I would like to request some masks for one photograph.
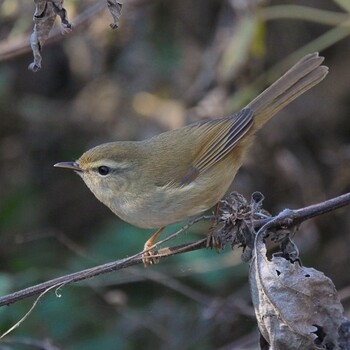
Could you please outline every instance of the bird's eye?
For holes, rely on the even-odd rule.
[[[110,170],[110,168],[106,166],[100,166],[99,168],[98,166],[98,170],[97,168],[99,174],[103,176],[105,176],[109,174]]]

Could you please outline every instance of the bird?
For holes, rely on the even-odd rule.
[[[154,252],[151,248],[159,235],[168,225],[189,219],[213,207],[224,197],[241,165],[257,131],[279,111],[298,97],[324,79],[328,72],[328,67],[320,64],[325,60],[316,52],[304,56],[282,76],[240,111],[229,116],[212,120],[196,122],[177,129],[167,131],[142,141],[120,141],[105,143],[88,150],[76,161],[55,163],[55,167],[71,169],[79,175],[98,200],[105,204],[115,214],[123,220],[138,227],[158,230],[144,244],[143,261],[145,266],[155,263]]]

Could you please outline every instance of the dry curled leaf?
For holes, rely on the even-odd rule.
[[[72,27],[67,18],[67,12],[63,6],[64,0],[34,0],[36,8],[33,18],[34,24],[33,32],[30,39],[30,42],[33,53],[34,59],[28,68],[34,72],[36,72],[41,69],[41,64],[42,60],[41,53],[43,46],[47,40],[52,29],[57,15],[61,18],[62,27],[64,32],[70,31]],[[118,28],[120,16],[121,16],[122,4],[120,1],[112,0],[107,0],[107,5],[109,10],[112,15],[114,22],[110,25],[112,29]]]
[[[269,349],[339,349],[338,340],[338,332],[341,325],[344,321],[343,309],[332,281],[321,272],[311,268],[302,267],[298,262],[293,263],[282,257],[274,256],[270,261],[266,256],[266,248],[262,240],[257,239],[254,256],[251,262],[249,279],[252,293],[252,298],[260,332],[263,337],[269,345]]]
[[[61,17],[62,26],[64,30],[71,30],[71,25],[67,18],[67,13],[63,6],[63,0],[34,0],[36,7],[35,12],[33,17],[34,25],[33,32],[31,36],[30,41],[31,47],[33,52],[34,60],[29,66],[28,69],[32,70],[33,72],[37,72],[41,67],[41,60],[42,62],[41,51],[43,46],[47,39],[54,24],[57,15]]]
[[[112,0],[107,0],[107,5],[110,12],[113,18],[114,22],[111,24],[110,25],[112,29],[117,29],[119,25],[119,21],[121,14],[122,7],[122,3],[120,1]]]
[[[251,254],[254,244],[255,230],[254,232],[252,221],[256,219],[266,218],[271,215],[267,211],[263,209],[262,204],[265,197],[259,192],[254,192],[251,197],[250,201],[247,201],[242,195],[237,192],[231,192],[227,198],[220,201],[219,210],[219,214],[216,222],[213,226],[208,236],[207,245],[211,247],[215,247],[218,251],[223,249],[227,244],[231,246],[232,250],[236,246],[243,247],[242,261],[249,262],[251,258]]]

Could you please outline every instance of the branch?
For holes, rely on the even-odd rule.
[[[18,301],[41,293],[54,286],[61,287],[68,284],[92,278],[102,274],[108,273],[142,263],[142,256],[143,252],[139,252],[133,256],[80,271],[47,281],[43,283],[35,285],[11,294],[0,297],[0,306],[9,305]],[[259,229],[264,225],[271,222],[273,228],[297,226],[302,222],[313,217],[335,210],[350,204],[350,192],[338,197],[316,204],[301,209],[293,210],[285,210],[277,216],[252,221],[253,229]],[[202,249],[207,247],[207,237],[196,242],[170,247],[159,249],[157,253],[157,257],[167,257],[196,250]],[[214,216],[203,216],[195,219],[185,226],[162,241],[157,243],[155,247],[167,241],[186,230],[192,225],[201,220],[207,220],[215,218]]]
[[[122,269],[142,263],[142,252],[141,252],[130,257],[112,262],[104,264],[60,277],[35,285],[11,294],[1,297],[0,298],[0,306],[9,305],[18,301],[41,293],[53,286],[57,286],[58,289],[64,285],[88,279],[103,274]],[[164,248],[159,250],[157,256],[166,257],[205,248],[206,246],[206,238],[196,242],[177,246]]]
[[[292,223],[287,226],[293,226],[301,223],[316,216],[319,216],[335,210],[341,208],[350,204],[350,192],[334,198],[315,204],[300,209],[292,210],[285,210],[285,214],[283,216],[283,211],[275,217],[272,217],[267,219],[255,220],[253,224],[255,229],[258,229],[270,221],[278,217],[283,220],[283,218],[288,219],[292,219]],[[293,218],[289,217],[293,215]]]

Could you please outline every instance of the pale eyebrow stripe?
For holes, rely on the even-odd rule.
[[[96,169],[101,166],[106,166],[112,169],[126,169],[130,167],[130,163],[125,161],[117,162],[109,160],[100,160],[92,163],[91,166],[92,169]]]

